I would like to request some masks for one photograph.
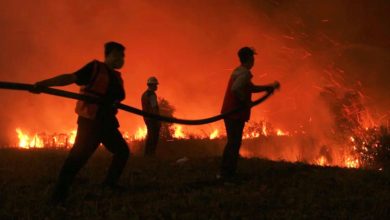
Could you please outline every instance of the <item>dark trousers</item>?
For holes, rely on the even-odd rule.
[[[125,166],[129,156],[129,152],[128,145],[115,125],[107,123],[103,123],[97,120],[91,120],[79,117],[77,134],[74,145],[69,154],[60,172],[58,181],[54,192],[53,197],[65,197],[68,190],[74,178],[79,171],[85,164],[101,143],[114,155],[106,177],[103,184],[111,185],[115,185],[119,178]]]
[[[225,177],[230,177],[234,175],[237,167],[237,163],[239,156],[239,152],[242,140],[242,136],[245,123],[246,122],[242,120],[238,120],[226,119],[224,120],[227,136],[227,143],[224,150],[223,154],[220,174]]]
[[[150,120],[152,121],[145,121],[147,128],[147,134],[145,142],[145,147],[144,152],[145,156],[155,155],[156,148],[158,143],[160,130],[161,126],[161,123],[158,121]]]

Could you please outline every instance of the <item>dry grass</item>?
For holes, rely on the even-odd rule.
[[[120,183],[130,188],[127,192],[119,194],[100,189],[99,184],[104,176],[110,160],[110,155],[104,150],[98,150],[75,180],[69,199],[64,207],[47,207],[46,202],[67,152],[60,150],[32,150],[0,149],[0,219],[155,219],[324,219],[388,219],[390,206],[389,174],[384,172],[311,166],[299,163],[276,162],[260,159],[240,159],[238,182],[234,185],[226,185],[215,180],[221,158],[213,156],[213,152],[206,152],[202,157],[199,151],[201,144],[190,146],[176,143],[175,147],[182,147],[179,154],[169,157],[170,148],[160,149],[158,158],[131,157]],[[196,154],[184,163],[176,163],[178,156]],[[214,153],[221,150],[217,146]]]

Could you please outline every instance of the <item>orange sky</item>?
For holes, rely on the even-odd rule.
[[[113,40],[123,43],[126,47],[126,63],[122,70],[127,96],[123,103],[140,108],[140,96],[146,87],[146,79],[153,74],[161,81],[157,96],[166,98],[176,109],[176,117],[192,119],[208,117],[219,113],[227,81],[232,69],[238,65],[236,51],[243,46],[254,46],[258,53],[253,71],[255,83],[262,84],[280,80],[283,89],[264,104],[253,110],[252,120],[266,119],[279,128],[292,129],[309,118],[318,116],[318,125],[328,120],[317,101],[319,87],[330,84],[326,69],[340,70],[341,80],[352,87],[360,80],[362,90],[369,95],[368,105],[387,118],[390,105],[388,99],[389,91],[384,81],[388,82],[389,52],[388,23],[383,20],[389,5],[386,1],[376,1],[369,3],[362,1],[353,4],[349,1],[279,1],[275,0],[251,1],[215,1],[143,0],[127,1],[123,0],[107,1],[55,1],[39,0],[35,1],[3,0],[0,4],[0,22],[2,39],[0,43],[0,80],[31,83],[63,73],[73,72],[91,60],[103,58],[103,43]],[[76,127],[75,101],[59,98],[13,91],[0,91],[0,104],[4,106],[0,111],[1,128],[4,132],[0,136],[1,141],[13,134],[16,126],[33,131],[67,131]],[[120,112],[121,129],[133,133],[143,122],[141,117]],[[196,128],[210,130],[223,124],[216,123]],[[63,87],[64,90],[77,91],[77,86]]]

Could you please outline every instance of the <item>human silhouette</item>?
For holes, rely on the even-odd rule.
[[[91,61],[79,70],[73,73],[62,74],[49,79],[37,82],[34,86],[38,87],[63,86],[75,83],[80,86],[80,94],[86,95],[98,98],[103,101],[98,104],[82,101],[78,101],[76,107],[76,112],[78,116],[77,124],[78,122],[77,134],[75,142],[66,159],[61,170],[50,201],[53,204],[63,203],[66,199],[71,184],[76,175],[85,164],[101,143],[114,155],[106,177],[103,182],[103,186],[115,190],[123,188],[117,184],[119,178],[125,166],[129,156],[129,151],[128,146],[118,129],[119,123],[116,117],[117,110],[114,106],[114,103],[124,100],[125,94],[121,73],[117,71],[124,65],[125,48],[122,44],[115,42],[107,42],[104,47],[105,58],[103,63],[97,60]]]
[[[254,58],[255,52],[254,48],[244,47],[238,51],[238,56],[240,61],[240,65],[234,69],[230,77],[223,102],[221,114],[240,107],[247,107],[244,110],[228,116],[224,120],[227,137],[227,143],[224,149],[220,171],[217,175],[217,179],[221,179],[225,181],[230,181],[235,175],[242,138],[243,131],[245,124],[250,118],[250,113],[251,109],[247,106],[251,105],[251,97],[252,93],[262,92],[265,91],[272,92],[277,88],[279,88],[279,83],[276,81],[275,83],[267,85],[254,85],[251,80],[253,76],[251,72],[255,60]]]
[[[156,148],[158,143],[160,130],[161,126],[161,122],[157,120],[146,117],[144,119],[147,129],[147,134],[145,142],[145,146],[144,155],[149,156],[155,155]],[[147,81],[147,90],[143,94],[141,99],[142,103],[142,107],[143,111],[155,114],[159,114],[159,108],[157,98],[155,91],[157,90],[158,86],[158,81],[156,77],[150,77]]]

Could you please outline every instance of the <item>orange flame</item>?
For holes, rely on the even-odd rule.
[[[73,145],[74,144],[77,133],[77,130],[72,130],[70,133],[69,140],[68,138],[68,143],[69,145]]]
[[[35,134],[29,137],[28,133],[24,132],[18,127],[16,130],[19,140],[18,147],[28,149],[32,148],[53,147],[67,147],[74,144],[77,131],[73,129],[69,134],[60,133],[62,134],[46,135],[45,133]],[[359,168],[361,165],[358,157],[353,156],[353,153],[348,153],[338,159],[334,160],[335,157],[330,158],[325,155],[321,155],[316,159],[312,160],[311,164],[322,166],[337,166],[349,168]],[[273,129],[270,125],[268,129],[267,123],[259,124],[259,129],[249,129],[243,133],[243,139],[252,139],[267,136],[292,136],[296,133],[290,134],[290,132],[279,129]],[[180,125],[173,125],[172,130],[174,139],[188,139],[192,137],[211,140],[225,135],[224,133],[220,134],[220,129],[215,129],[201,136],[194,136],[191,134],[186,134],[182,126]],[[146,125],[138,128],[135,134],[130,136],[128,132],[123,132],[123,137],[128,141],[141,140],[145,140],[147,133]],[[240,155],[247,158],[254,157],[259,154],[257,153],[241,147]],[[355,150],[354,146],[356,145],[354,136],[352,136],[347,139],[350,145],[349,148]]]
[[[59,134],[47,135],[44,133],[39,134],[35,134],[31,136],[26,132],[23,132],[20,128],[16,128],[16,131],[18,135],[19,142],[17,146],[21,148],[29,149],[32,148],[56,147],[63,147],[67,148],[73,145],[75,141],[75,139],[77,132],[76,130],[72,130],[69,134],[61,133]]]
[[[268,136],[268,134],[266,124],[264,121],[262,124],[262,133],[264,136]]]
[[[39,138],[37,134],[36,134],[31,138],[26,134],[19,128],[17,128],[16,131],[18,135],[19,141],[18,146],[21,148],[29,149],[30,148],[42,148],[44,147],[44,143],[42,139]]]
[[[356,158],[350,157],[346,157],[344,163],[345,163],[345,167],[350,168],[359,168],[360,166],[359,160]]]
[[[145,139],[147,134],[147,130],[146,126],[142,127],[141,129],[141,127],[137,129],[137,131],[135,135],[134,134],[134,139],[137,140],[141,140]]]
[[[257,132],[252,132],[248,133],[244,133],[243,135],[243,139],[246,139],[257,138],[261,135]]]
[[[289,132],[285,132],[280,129],[277,129],[276,134],[278,136],[289,136]]]
[[[212,139],[214,139],[219,137],[219,131],[220,130],[216,129],[210,134],[209,138]]]
[[[315,162],[316,165],[323,166],[327,166],[329,165],[327,160],[326,157],[322,156],[320,156]]]
[[[174,128],[174,132],[173,137],[178,139],[182,139],[186,138],[186,136],[183,132],[182,130],[182,126],[178,125],[175,125]]]

